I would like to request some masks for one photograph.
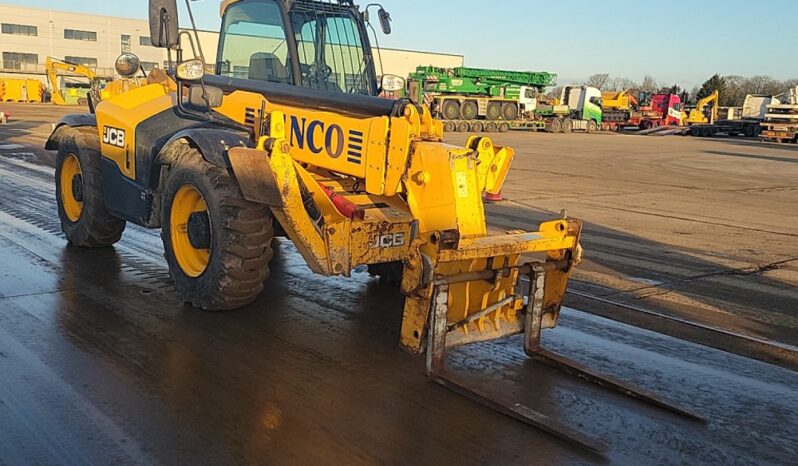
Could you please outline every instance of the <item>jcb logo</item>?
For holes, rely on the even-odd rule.
[[[121,148],[125,147],[126,138],[126,134],[125,130],[106,126],[104,126],[103,131],[103,136],[102,141],[104,144],[116,146]]]
[[[406,233],[396,233],[394,234],[382,235],[375,238],[371,245],[371,249],[386,249],[390,248],[401,247],[406,244]]]

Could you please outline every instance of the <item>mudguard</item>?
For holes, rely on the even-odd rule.
[[[55,128],[49,137],[45,144],[45,150],[59,150],[60,141],[64,134],[67,128],[91,127],[96,129],[97,125],[96,114],[71,114],[63,117],[56,123]]]
[[[202,127],[181,130],[171,137],[164,147],[168,147],[172,144],[180,140],[187,140],[189,144],[198,149],[202,154],[204,159],[208,162],[222,168],[229,169],[231,167],[227,153],[230,149],[238,147],[245,148],[253,148],[254,144],[251,140],[249,133],[236,131],[231,129],[226,129]],[[166,164],[172,162],[167,160],[159,159],[159,163]],[[163,157],[167,151],[162,151],[159,157]]]

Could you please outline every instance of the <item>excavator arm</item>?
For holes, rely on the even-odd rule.
[[[52,102],[58,105],[66,105],[67,103],[62,90],[60,86],[58,78],[59,72],[70,73],[86,77],[93,86],[96,81],[96,73],[89,68],[84,66],[65,62],[51,57],[47,57],[45,68],[46,74],[51,87],[51,98]]]

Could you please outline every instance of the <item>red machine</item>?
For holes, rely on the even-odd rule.
[[[615,110],[605,111],[602,126],[603,130],[617,130],[627,126],[636,126],[642,130],[650,129],[663,126],[680,126],[682,122],[682,115],[683,105],[681,97],[675,94],[655,94],[649,99],[640,98],[641,103],[638,107],[636,99],[634,102],[635,106],[629,110]],[[650,100],[646,104],[643,100]]]
[[[654,94],[651,99],[650,106],[642,107],[637,112],[633,113],[628,123],[631,126],[637,126],[642,130],[650,129],[662,126],[680,126],[682,123],[682,116],[683,104],[680,96],[675,94]]]

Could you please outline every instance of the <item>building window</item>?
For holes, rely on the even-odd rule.
[[[121,35],[121,52],[124,53],[130,53],[132,49],[131,48],[131,36],[129,35]]]
[[[93,41],[97,42],[97,34],[96,32],[65,29],[64,32],[64,38],[72,40]]]
[[[3,23],[1,26],[3,34],[21,35],[28,36],[38,36],[38,28],[35,26],[22,25],[14,24],[9,24]]]
[[[28,65],[38,65],[38,55],[36,54],[10,52],[2,52],[3,69],[22,70],[30,68]]]
[[[151,71],[158,66],[158,63],[154,62],[141,62],[142,69],[146,72],[150,72]]]
[[[90,68],[96,69],[98,63],[96,58],[86,57],[65,56],[64,61],[71,64],[84,66]]]
[[[140,36],[139,38],[139,42],[141,46],[153,46],[151,39],[149,36]]]

